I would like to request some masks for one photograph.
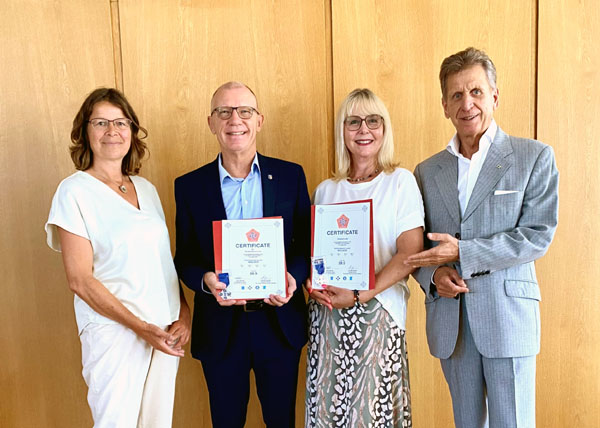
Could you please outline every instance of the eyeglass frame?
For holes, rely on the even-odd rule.
[[[98,121],[96,120],[106,121],[107,123],[106,128],[104,129],[108,129],[110,123],[112,123],[115,130],[116,129],[122,131],[124,131],[128,129],[131,129],[131,125],[134,123],[131,119],[122,117],[124,118],[118,118],[111,120],[103,118],[92,118],[87,121],[87,123],[91,124],[94,129],[98,128],[100,129],[104,128],[99,124],[95,124],[91,121]],[[128,124],[126,128],[122,128],[118,127],[115,123],[117,121],[123,121]]]
[[[360,116],[356,115],[351,115],[346,117],[343,122],[344,123],[344,127],[350,131],[357,131],[362,127],[362,123],[364,122],[368,129],[371,130],[375,130],[381,128],[382,124],[383,126],[385,122],[384,117],[378,114],[371,114],[364,117],[364,118]],[[377,117],[382,120],[381,121],[380,125],[374,128],[370,127],[367,121],[368,117],[369,118],[374,116]],[[348,125],[347,120],[351,118],[358,118],[360,119],[360,123],[356,129],[350,129]]]
[[[242,119],[246,120],[251,119],[255,112],[258,115],[262,114],[259,111],[253,107],[249,106],[239,106],[235,107],[227,106],[221,106],[214,108],[211,112],[210,116],[212,116],[215,112],[219,113],[221,108],[222,109],[231,109],[230,115],[226,118],[221,118],[218,113],[217,117],[222,120],[227,120],[231,118],[233,114],[234,109],[235,110],[239,118]],[[241,108],[251,109],[252,113],[248,118],[243,118],[239,113],[237,110]]]

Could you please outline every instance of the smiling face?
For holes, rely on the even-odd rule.
[[[256,152],[256,139],[257,133],[261,130],[264,117],[255,111],[249,119],[241,119],[238,114],[237,110],[234,110],[230,118],[225,120],[219,118],[216,112],[207,118],[212,133],[216,135],[223,153],[228,154],[250,154]],[[246,87],[240,86],[239,87],[225,88],[219,90],[215,95],[211,103],[211,111],[218,107],[231,107],[248,106],[257,109],[257,102],[255,97]]]
[[[366,121],[363,120],[359,129],[354,131],[349,130],[344,124],[344,142],[346,147],[350,154],[353,164],[360,160],[372,162],[375,166],[377,163],[377,157],[383,143],[383,139],[385,123],[376,129],[369,129],[366,124]],[[373,113],[365,111],[364,109],[358,109],[347,116],[358,116],[362,119]]]
[[[87,133],[91,149],[94,156],[94,164],[106,161],[121,161],[127,154],[131,146],[131,129],[119,130],[116,129],[113,122],[110,122],[107,128],[95,127],[90,123],[87,124]],[[112,120],[126,117],[120,108],[106,101],[102,101],[95,104],[90,116],[90,120],[100,118],[112,121]]]
[[[493,113],[498,106],[498,90],[491,87],[484,69],[479,64],[464,69],[447,77],[446,86],[446,92],[442,99],[445,116],[451,120],[457,132],[460,141],[466,143],[473,141],[478,142],[480,138],[488,128],[493,118]]]

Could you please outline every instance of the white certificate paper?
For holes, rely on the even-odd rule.
[[[366,290],[374,287],[374,265],[372,241],[372,205],[370,200],[328,205],[313,205],[312,210],[313,218],[311,278],[313,289],[324,289],[323,285],[332,285],[338,287],[355,290]]]
[[[226,220],[213,222],[213,231],[215,254],[215,270],[217,274],[226,273],[229,278],[229,285],[223,294],[223,298],[252,300],[268,298],[272,293],[287,297],[285,254],[283,234],[283,219],[279,217],[241,220]]]

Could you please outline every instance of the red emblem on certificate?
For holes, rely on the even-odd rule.
[[[349,223],[349,219],[346,215],[342,214],[337,220],[338,228],[341,228],[345,229],[347,228]]]
[[[246,233],[246,235],[248,242],[257,242],[260,236],[260,233],[254,229],[252,229]]]

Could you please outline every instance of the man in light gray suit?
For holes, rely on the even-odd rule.
[[[509,136],[498,127],[493,118],[499,95],[496,85],[496,70],[490,58],[480,50],[469,48],[445,59],[441,65],[440,76],[444,114],[453,124],[457,131],[444,150],[421,163],[415,168],[415,175],[424,199],[428,250],[409,257],[405,263],[420,268],[415,275],[426,295],[427,337],[431,354],[439,358],[452,397],[455,425],[461,428],[530,428],[535,426],[535,364],[540,345],[539,289],[533,262],[545,254],[553,238],[558,219],[558,176],[552,148],[537,141]]]

